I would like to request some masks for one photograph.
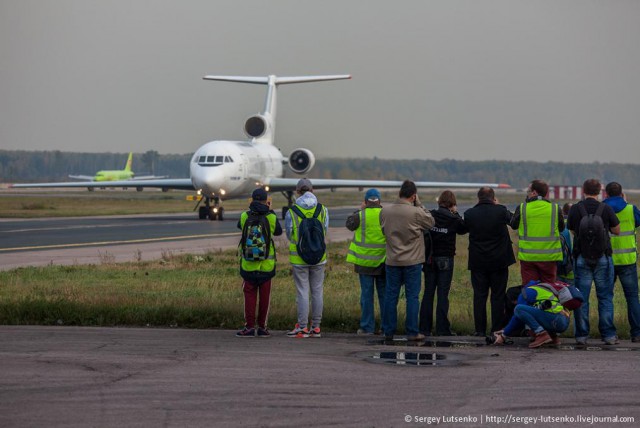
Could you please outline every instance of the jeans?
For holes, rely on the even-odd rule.
[[[518,304],[514,311],[514,316],[517,318],[530,328],[534,333],[539,333],[545,330],[549,333],[554,334],[565,332],[569,325],[569,317],[561,313],[553,313],[542,310],[532,306]]]
[[[425,290],[421,304],[420,311],[420,332],[426,335],[430,335],[433,325],[433,315],[434,299],[437,291],[436,321],[435,326],[437,335],[451,335],[450,324],[448,319],[449,303],[449,294],[453,277],[454,257],[434,257],[431,264],[426,265],[425,275]]]
[[[614,309],[613,304],[614,270],[612,258],[609,256],[602,256],[597,262],[595,266],[590,266],[580,254],[575,262],[575,285],[581,292],[585,300],[581,307],[575,310],[575,337],[579,339],[588,337],[590,332],[589,313],[589,298],[593,281],[595,284],[595,288],[598,301],[599,331],[603,339],[616,337],[616,329],[613,320],[613,315]]]
[[[638,287],[637,265],[635,263],[630,265],[624,265],[614,266],[614,279],[619,278],[627,304],[627,311],[630,328],[630,333],[631,337],[636,337],[640,336],[640,305]]]
[[[360,302],[361,310],[360,328],[367,333],[375,333],[374,291],[377,291],[378,301],[381,321],[384,317],[384,302],[386,278],[385,275],[373,275],[359,274],[361,290]]]
[[[407,266],[394,266],[386,265],[386,282],[383,317],[383,329],[385,336],[394,336],[397,326],[397,307],[401,286],[405,284],[406,306],[406,312],[405,329],[407,336],[414,336],[418,334],[419,295],[421,288],[421,284],[422,264]]]

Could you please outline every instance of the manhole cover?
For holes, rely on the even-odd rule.
[[[390,351],[387,350],[383,351],[370,351],[358,353],[357,356],[364,359],[369,362],[391,365],[416,366],[453,366],[462,364],[463,356],[459,354],[446,354],[435,352],[424,352],[416,351],[404,352]]]

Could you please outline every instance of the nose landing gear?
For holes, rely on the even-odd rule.
[[[218,220],[219,221],[224,221],[224,208],[220,205],[220,201],[219,197],[215,197],[211,198],[207,197],[204,197],[205,202],[205,206],[199,207],[198,212],[199,219],[203,220],[208,218],[212,221]],[[214,203],[212,207],[211,205],[210,200],[213,199]],[[197,208],[201,200],[196,207]]]

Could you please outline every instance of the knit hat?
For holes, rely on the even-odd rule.
[[[268,197],[268,193],[262,188],[258,188],[253,191],[252,195],[252,199],[255,201],[267,201]]]

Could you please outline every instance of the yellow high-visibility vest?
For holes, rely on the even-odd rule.
[[[371,267],[376,267],[383,263],[386,259],[386,239],[382,231],[380,223],[380,214],[381,208],[377,207],[369,207],[359,212],[360,223],[358,228],[354,232],[354,236],[347,253],[346,261],[360,266]]]
[[[530,202],[526,202],[520,205],[520,224],[518,229],[519,241],[518,245],[519,249],[518,256],[520,260],[527,261],[561,261],[563,257],[559,231],[558,226],[558,216],[559,208],[557,204],[548,202],[543,200],[538,200]]]
[[[634,214],[633,205],[628,204],[625,208],[616,214],[620,222],[620,231],[619,235],[611,234],[611,243],[613,252],[612,256],[614,265],[628,265],[637,263],[637,246]]]

